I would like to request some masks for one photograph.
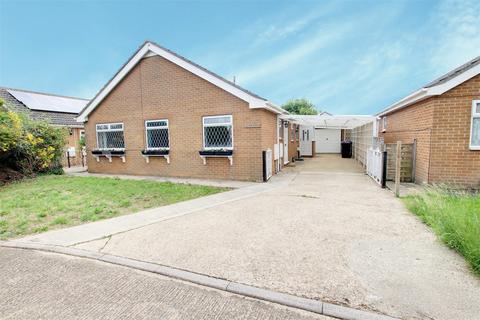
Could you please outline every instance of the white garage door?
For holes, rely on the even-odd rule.
[[[341,153],[341,129],[315,129],[316,145],[316,153]]]

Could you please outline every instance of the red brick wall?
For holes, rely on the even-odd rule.
[[[66,153],[69,147],[75,147],[76,153],[75,157],[71,157],[70,160],[70,165],[73,166],[78,166],[82,165],[81,153],[81,149],[79,145],[80,135],[80,131],[85,129],[81,128],[68,128],[68,135],[65,147],[64,154],[62,158],[62,164],[65,168],[66,167],[68,166],[68,162],[66,157]]]
[[[400,140],[404,143],[411,143],[416,137],[417,141],[416,182],[440,183],[463,188],[480,188],[480,151],[469,150],[472,101],[480,99],[480,76],[476,76],[442,95],[428,99],[387,115],[387,130],[380,135],[384,137],[386,143],[393,143]]]
[[[89,116],[86,128],[89,172],[205,178],[228,179],[261,181],[263,176],[262,169],[262,151],[268,147],[272,149],[275,142],[275,125],[276,115],[263,109],[250,109],[247,103],[180,67],[158,56],[154,56],[142,60],[104,100]],[[228,114],[233,115],[233,126],[234,146],[233,167],[226,158],[208,158],[205,166],[197,151],[202,150],[202,116],[223,115]],[[126,162],[122,163],[120,159],[114,158],[111,164],[103,157],[99,163],[93,158],[90,152],[96,145],[95,124],[123,121],[124,127],[126,154]],[[145,148],[145,129],[144,120],[168,119],[170,134],[170,165],[162,158],[151,158],[148,165],[139,152]]]
[[[395,143],[402,140],[402,143],[413,143],[415,138],[417,144],[416,159],[415,182],[420,183],[429,182],[428,178],[429,176],[430,148],[431,132],[433,124],[434,103],[434,99],[428,99],[387,115],[387,127],[384,132],[380,132],[380,136],[384,138],[385,143]]]
[[[480,150],[469,150],[469,146],[471,125],[471,120],[472,100],[480,100],[480,75],[479,75],[454,88],[435,99],[435,108],[432,141],[432,149],[430,175],[431,181],[472,188],[480,188]]]

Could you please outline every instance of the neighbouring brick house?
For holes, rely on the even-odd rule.
[[[270,171],[278,171],[285,162],[281,157],[284,122],[278,116],[286,112],[265,99],[256,95],[155,43],[145,42],[129,60],[80,113],[78,120],[85,122],[89,172],[100,173],[146,175],[262,181],[264,173],[263,152],[268,150]]]
[[[78,114],[88,103],[87,99],[76,98],[37,92],[20,89],[15,89],[0,87],[0,97],[4,102],[4,107],[8,110],[28,115],[31,119],[45,121],[55,126],[68,128],[68,139],[65,146],[65,153],[70,149],[71,161],[71,165],[81,165],[81,151],[79,147],[79,142],[80,138],[84,133],[84,128],[83,123],[75,121]],[[66,156],[63,161],[66,165]]]
[[[480,57],[478,57],[441,77],[418,90],[379,113],[379,121],[380,135],[386,143],[394,143],[399,140],[406,144],[416,142],[415,182],[420,183],[446,184],[463,188],[480,188]]]

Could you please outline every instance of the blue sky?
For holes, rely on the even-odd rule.
[[[315,103],[318,109],[337,114],[370,114],[378,111],[444,73],[480,54],[480,0],[451,1],[225,1],[46,1],[0,0],[0,86],[19,88],[91,98],[146,39],[152,40],[184,56],[229,79],[235,76],[240,85],[280,105],[290,98],[306,98]]]

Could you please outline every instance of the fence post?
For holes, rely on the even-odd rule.
[[[68,150],[67,150],[66,154],[67,156],[67,160],[68,168],[72,167],[71,166],[70,161],[70,154]]]
[[[417,139],[415,138],[413,142],[412,159],[412,182],[415,182],[416,170],[416,155],[417,143]]]
[[[262,157],[263,173],[263,181],[266,182],[267,180],[267,174],[266,157],[266,151],[262,151]]]
[[[382,179],[381,184],[382,188],[386,188],[387,172],[387,151],[383,151],[383,158]]]
[[[399,198],[400,193],[400,189],[401,169],[401,151],[402,143],[401,141],[397,141],[396,151],[395,174],[395,196]]]

